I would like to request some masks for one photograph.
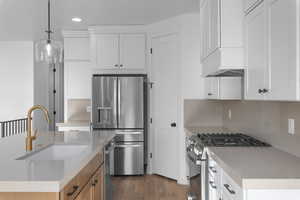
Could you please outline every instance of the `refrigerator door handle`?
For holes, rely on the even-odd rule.
[[[117,86],[118,84],[117,88],[118,86],[117,92],[118,90],[117,95],[118,96],[117,99],[118,97],[117,104],[118,104],[117,107],[118,113],[117,126],[119,129],[119,124],[121,120],[121,82],[119,78],[117,80]]]
[[[113,112],[113,116],[116,121],[115,120],[116,125],[115,128],[118,128],[118,122],[119,124],[118,120],[120,120],[116,117],[119,115],[118,107],[117,109],[118,99],[118,78],[115,78],[114,81],[114,94],[112,95],[114,95],[113,99],[114,97],[113,109],[114,107]]]

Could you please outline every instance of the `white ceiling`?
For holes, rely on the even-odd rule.
[[[52,0],[53,12],[53,18],[56,32],[60,32],[61,29],[83,29],[90,25],[113,24],[147,24],[184,13],[189,12],[197,12],[199,9],[199,0]],[[0,0],[0,40],[25,40],[39,38],[46,26],[46,22],[47,0]],[[77,16],[83,18],[83,22],[78,24],[71,21],[73,16]]]

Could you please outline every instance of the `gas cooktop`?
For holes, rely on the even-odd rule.
[[[215,133],[211,133],[209,134],[199,134],[197,135],[203,145],[206,146],[226,147],[265,147],[272,146],[264,142],[258,140],[252,137],[239,133]]]

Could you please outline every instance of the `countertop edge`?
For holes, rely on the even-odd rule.
[[[58,181],[38,181],[34,182],[30,181],[23,182],[17,181],[1,181],[0,184],[0,192],[6,192],[4,193],[11,192],[48,192],[59,193],[60,191],[60,185]]]
[[[14,180],[0,180],[0,192],[4,193],[17,192],[30,192],[34,193],[38,192],[53,193],[60,193],[69,182],[80,173],[80,172],[97,154],[102,153],[105,146],[107,144],[113,139],[115,135],[105,136],[102,142],[96,144],[96,146],[93,151],[81,159],[76,167],[71,170],[67,173],[65,175],[62,179],[58,180],[32,180],[34,181],[28,180],[24,181]],[[45,144],[45,146],[49,145],[58,144],[62,144],[59,142],[53,142],[55,143],[50,142],[49,144]],[[79,133],[84,135],[87,133]],[[101,166],[103,165],[103,161],[100,165]]]
[[[212,149],[208,147],[208,151],[213,154],[210,154],[212,157],[224,171],[236,184],[244,190],[275,190],[300,190],[300,179],[296,178],[243,178],[240,174],[236,173],[234,169],[226,164]]]

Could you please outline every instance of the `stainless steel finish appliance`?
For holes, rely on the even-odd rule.
[[[197,200],[202,199],[209,200],[208,184],[209,184],[207,151],[207,147],[213,146],[216,147],[269,147],[270,145],[264,142],[262,142],[252,137],[243,134],[237,133],[223,133],[219,134],[211,133],[208,134],[204,133],[202,134],[195,134],[187,139],[187,156],[189,165],[190,173],[189,177],[190,181],[190,190],[187,199],[190,200]]]
[[[145,138],[146,140],[146,108],[147,80],[145,75],[93,75],[92,118],[93,129],[110,130],[116,134],[114,151],[110,155],[112,162],[110,172],[111,175],[140,175],[144,174],[144,167],[146,164],[146,153],[147,148]]]

